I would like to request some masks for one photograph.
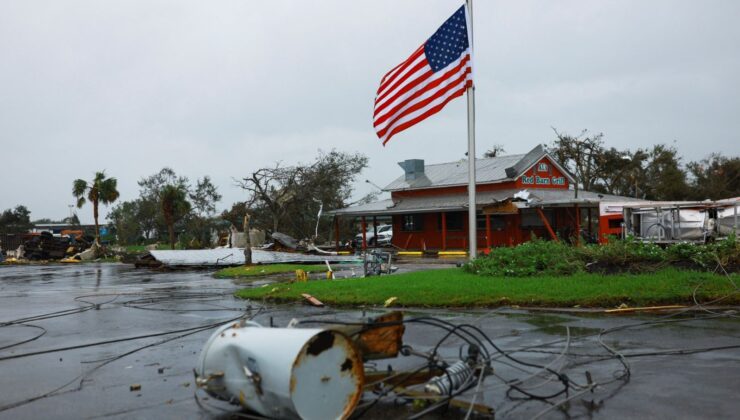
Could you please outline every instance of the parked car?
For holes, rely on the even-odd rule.
[[[366,240],[368,246],[373,246],[377,245],[382,246],[389,245],[391,242],[393,234],[392,225],[379,225],[377,228],[378,237],[376,241],[374,230],[369,226],[366,233]],[[355,237],[353,242],[354,247],[358,248],[362,246],[362,233],[358,233]]]

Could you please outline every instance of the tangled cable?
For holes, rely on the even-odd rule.
[[[440,329],[443,333],[426,355],[411,351],[401,352],[406,356],[412,355],[424,358],[423,363],[408,371],[396,373],[386,377],[385,381],[393,380],[356,409],[353,418],[358,419],[364,416],[382,400],[398,389],[403,381],[427,369],[443,370],[448,366],[440,355],[440,349],[452,337],[464,342],[457,351],[460,358],[465,347],[475,347],[480,350],[481,359],[476,367],[477,374],[469,376],[461,386],[421,411],[411,415],[408,419],[417,419],[447,405],[454,399],[472,390],[472,399],[466,413],[466,419],[471,415],[476,399],[482,392],[498,387],[506,387],[505,397],[511,401],[540,401],[549,405],[532,418],[539,418],[552,411],[560,409],[568,402],[618,382],[622,384],[617,389],[629,382],[632,374],[628,359],[642,357],[673,356],[740,348],[740,344],[697,348],[671,349],[659,351],[623,352],[605,339],[608,335],[623,331],[670,323],[681,323],[736,316],[733,312],[718,312],[705,307],[722,301],[739,292],[731,277],[726,276],[736,289],[731,294],[700,304],[697,296],[701,283],[692,291],[695,305],[654,319],[601,329],[597,332],[573,337],[569,327],[565,326],[565,338],[514,349],[504,349],[479,327],[470,323],[457,324],[431,316],[420,316],[397,322],[385,322],[369,324],[360,322],[347,322],[325,319],[307,319],[298,322],[302,324],[349,325],[362,327],[360,333],[368,329],[402,324],[411,325],[422,325]],[[564,368],[585,367],[591,363],[614,360],[621,366],[605,378],[596,381],[589,369],[580,372],[586,381],[578,381],[564,372]],[[526,373],[523,378],[508,378],[500,376],[494,368],[492,376],[487,374],[487,369],[497,364],[502,364]],[[536,363],[522,358],[516,354],[538,353],[553,354],[557,356],[545,364]],[[571,352],[573,342],[597,344],[603,352],[591,353]],[[704,311],[707,315],[688,318],[681,316],[697,310]],[[483,385],[487,376],[496,377],[501,382]],[[379,381],[365,386],[373,388],[383,384]],[[418,398],[401,393],[402,397],[407,400]],[[549,350],[553,345],[562,345],[561,350]],[[551,392],[537,391],[543,387],[551,387]]]

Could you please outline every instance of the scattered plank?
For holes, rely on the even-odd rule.
[[[637,307],[630,307],[611,309],[604,310],[604,313],[626,313],[644,311],[656,311],[667,310],[682,309],[688,307],[683,305],[667,305],[663,306],[659,306]]]
[[[302,297],[307,301],[313,306],[319,307],[323,307],[324,305],[323,303],[311,295],[303,292]]]

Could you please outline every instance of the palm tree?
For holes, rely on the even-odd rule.
[[[187,191],[180,186],[174,185],[165,185],[160,192],[160,198],[163,215],[168,228],[171,249],[175,249],[175,239],[174,224],[191,211],[191,206],[187,199]]]
[[[99,226],[98,221],[99,213],[98,209],[100,203],[108,205],[114,202],[120,195],[117,189],[117,179],[112,177],[107,179],[104,171],[96,173],[92,182],[88,184],[87,181],[80,179],[75,180],[73,184],[73,194],[77,199],[77,207],[80,208],[89,200],[93,205],[93,209],[95,225],[95,241],[99,246]]]

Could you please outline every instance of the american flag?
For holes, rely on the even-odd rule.
[[[469,43],[465,8],[464,4],[423,44],[404,61],[389,71],[382,79],[376,96],[374,108],[374,127],[384,146],[396,134],[420,122],[441,110],[449,101],[464,94],[467,88],[472,86],[472,73],[471,50]]]

